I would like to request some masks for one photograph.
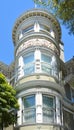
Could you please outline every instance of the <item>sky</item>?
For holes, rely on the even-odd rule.
[[[33,7],[34,9],[34,5],[33,0],[1,0],[0,3],[0,61],[8,65],[10,65],[14,60],[14,46],[12,38],[12,32],[14,24],[16,20],[20,15],[28,10],[32,9]],[[71,59],[74,55],[74,37],[73,35],[69,35],[68,32],[70,30],[66,29],[66,27],[61,25],[62,35],[61,40],[64,44],[64,49],[65,61],[67,61]]]

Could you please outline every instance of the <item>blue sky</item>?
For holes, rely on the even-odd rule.
[[[12,30],[15,22],[18,17],[24,12],[32,8],[34,8],[34,4],[32,0],[1,0],[0,3],[0,61],[4,62],[4,63],[9,65],[10,64],[13,62],[14,58],[14,47],[12,39]],[[64,44],[65,62],[66,61],[67,61],[74,56],[74,36],[72,36],[68,34],[68,29],[67,31],[66,27],[62,26],[62,41]]]

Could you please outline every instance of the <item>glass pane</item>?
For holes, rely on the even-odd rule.
[[[50,75],[52,75],[52,71],[51,66],[46,64],[47,63],[42,62],[44,63],[41,63],[41,68],[43,73],[44,72]]]
[[[32,55],[29,55],[25,57],[24,58],[24,63],[27,64],[34,61],[34,54],[30,54]]]
[[[54,111],[50,109],[44,108],[43,109],[43,122],[52,123],[54,122]]]
[[[35,96],[33,94],[32,96],[28,96],[24,98],[24,108],[26,108],[30,107],[35,106]]]
[[[34,73],[35,69],[35,65],[31,63],[32,64],[29,64],[25,65],[24,70],[25,75],[31,74]]]
[[[42,54],[41,57],[41,61],[48,62],[46,63],[51,63],[51,59],[52,61],[51,57],[44,54]]]
[[[35,121],[36,116],[36,112],[34,108],[30,108],[32,109],[25,109],[24,112],[24,119],[25,123],[34,123]]]
[[[34,26],[30,26],[22,30],[22,34],[23,34],[29,31],[34,29]]]
[[[54,123],[54,116],[55,112],[54,105],[54,101],[53,103],[54,98],[52,97],[46,96],[48,95],[43,95],[43,122],[52,123]]]
[[[45,107],[49,107],[53,108],[53,98],[51,97],[43,96],[43,106]]]
[[[23,118],[23,122],[28,123],[34,123],[36,119],[36,115],[35,102],[35,95],[30,95],[32,96],[26,96],[24,99],[24,105]]]

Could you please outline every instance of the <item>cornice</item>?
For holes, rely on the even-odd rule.
[[[56,27],[58,31],[59,35],[59,39],[61,36],[61,31],[60,26],[57,20],[54,15],[53,15],[47,11],[42,9],[33,9],[31,10],[30,10],[24,13],[17,19],[13,28],[12,39],[13,37],[14,46],[15,44],[15,34],[19,25],[26,19],[33,16],[42,16],[49,19]]]

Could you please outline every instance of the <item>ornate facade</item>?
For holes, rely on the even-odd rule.
[[[15,90],[17,91],[17,96],[20,107],[19,111],[17,113],[17,123],[14,128],[16,130],[31,130],[29,129],[36,130],[73,130],[74,126],[74,104],[73,106],[74,100],[74,81],[73,83],[74,76],[72,76],[69,80],[69,74],[68,72],[70,68],[72,73],[73,72],[74,72],[74,68],[72,64],[74,65],[74,59],[71,61],[64,63],[64,53],[63,44],[61,41],[61,29],[59,24],[56,18],[51,14],[45,10],[41,9],[33,9],[26,12],[19,17],[16,21],[13,30],[12,34],[15,50],[15,64],[11,72],[14,70],[14,76],[8,78],[12,78],[11,82],[14,83]],[[73,69],[71,69],[71,65],[72,67]]]

